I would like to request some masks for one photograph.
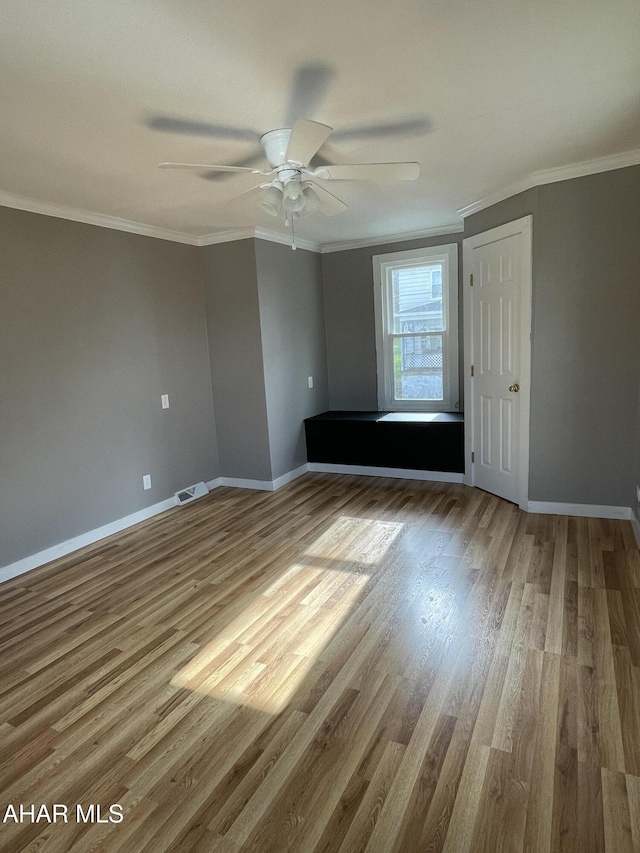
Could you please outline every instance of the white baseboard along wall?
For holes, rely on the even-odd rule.
[[[331,473],[449,483],[463,483],[463,474],[457,473],[317,463],[307,463],[272,481],[219,477],[206,483],[209,491],[222,486],[267,491],[275,491],[308,472]],[[0,583],[13,578],[88,546],[168,510],[176,506],[175,495],[167,499],[10,564],[0,569]],[[630,520],[637,541],[640,548],[640,522],[630,507],[608,506],[531,501],[524,508],[526,512]]]

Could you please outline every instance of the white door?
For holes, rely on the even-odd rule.
[[[469,368],[465,381],[468,391],[466,409],[468,448],[467,470],[468,482],[494,494],[524,506],[528,497],[528,456],[531,292],[531,216],[465,240],[465,286],[468,339],[465,343]]]

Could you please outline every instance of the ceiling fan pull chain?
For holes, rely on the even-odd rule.
[[[294,222],[294,216],[292,213],[291,218],[291,225],[292,245],[292,249],[294,252],[297,248],[297,247],[295,243]]]

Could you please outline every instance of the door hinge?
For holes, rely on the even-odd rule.
[[[471,377],[474,377],[474,366],[472,365],[470,369],[470,373]]]
[[[475,459],[475,454],[472,450],[471,455],[471,462],[474,463]]]
[[[473,274],[470,274],[470,286],[473,287]]]

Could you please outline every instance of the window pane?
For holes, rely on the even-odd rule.
[[[435,401],[443,399],[443,335],[416,335],[408,338],[395,338],[393,342],[394,362],[394,395],[396,400],[426,400]]]
[[[392,269],[392,316],[390,325],[392,333],[406,333],[444,330],[442,287],[443,264],[439,263],[417,267]]]

